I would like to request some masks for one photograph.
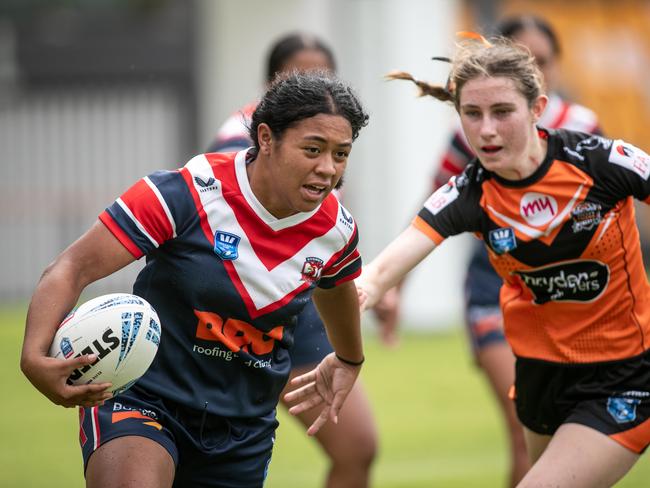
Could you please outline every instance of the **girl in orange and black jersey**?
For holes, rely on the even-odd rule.
[[[626,474],[650,443],[650,288],[643,270],[633,210],[632,197],[650,203],[650,156],[626,142],[565,130],[542,129],[537,125],[549,99],[543,92],[540,72],[531,53],[502,38],[489,42],[483,39],[461,43],[452,63],[452,70],[446,87],[418,83],[425,93],[454,104],[460,116],[462,127],[476,158],[459,177],[453,177],[429,198],[411,225],[365,268],[357,286],[364,310],[372,305],[448,236],[467,231],[477,233],[484,241],[492,264],[503,281],[500,297],[506,336],[516,356],[515,401],[533,466],[517,486],[611,486]]]

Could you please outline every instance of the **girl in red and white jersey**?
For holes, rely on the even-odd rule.
[[[348,397],[338,424],[326,425],[315,436],[330,460],[330,466],[325,483],[327,487],[367,487],[370,479],[370,469],[375,457],[377,447],[377,433],[369,401],[359,379]],[[284,36],[275,43],[269,53],[266,71],[266,80],[269,85],[279,73],[320,69],[333,72],[337,69],[332,51],[319,39],[306,33],[296,33]],[[291,379],[311,369],[333,350],[323,324],[313,303],[309,302],[298,317],[294,345],[290,352],[292,364]],[[238,151],[248,148],[253,144],[248,130],[257,102],[252,102],[230,116],[219,129],[207,152],[221,152]],[[298,415],[299,420],[307,426],[311,424],[318,412],[311,410]],[[340,199],[340,183],[333,193]]]

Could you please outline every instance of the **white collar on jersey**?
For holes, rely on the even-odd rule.
[[[272,215],[259,201],[254,194],[251,188],[246,169],[246,155],[250,148],[237,152],[235,159],[235,168],[237,180],[243,196],[249,205],[260,218],[275,231],[280,230],[294,226],[306,221],[316,213],[320,209],[320,205],[310,212],[303,212],[295,214],[285,218],[279,219]]]

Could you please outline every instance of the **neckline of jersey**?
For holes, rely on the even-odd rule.
[[[541,136],[547,140],[547,151],[544,159],[537,169],[532,174],[525,178],[520,180],[512,180],[506,179],[493,172],[489,172],[500,185],[507,187],[520,188],[532,185],[544,177],[554,160],[552,155],[556,153],[555,148],[556,142],[556,138],[552,136],[551,130],[537,126],[537,129]]]
[[[237,153],[235,160],[235,173],[242,195],[250,207],[262,221],[275,231],[280,230],[294,226],[306,221],[314,215],[320,210],[322,204],[317,206],[312,212],[302,212],[283,218],[278,218],[272,215],[261,203],[254,194],[250,185],[246,169],[246,165],[250,162],[247,157],[248,151],[253,148],[247,148]]]

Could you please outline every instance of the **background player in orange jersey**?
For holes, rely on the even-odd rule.
[[[276,426],[275,409],[290,372],[290,352],[297,316],[314,295],[336,353],[327,354],[313,373],[302,378],[294,413],[308,406],[319,411],[307,433],[314,434],[329,419],[336,421],[342,402],[353,387],[363,361],[357,293],[353,280],[361,271],[356,223],[331,193],[343,175],[353,143],[369,118],[348,85],[326,73],[292,74],[273,83],[254,112],[250,131],[254,146],[238,153],[197,155],[180,170],[155,172],[137,182],[101,214],[89,231],[59,255],[43,275],[35,291],[28,313],[20,367],[35,387],[56,404],[80,407],[81,442],[87,486],[243,488],[263,486],[272,451]],[[74,369],[97,359],[88,355],[62,360],[46,357],[56,329],[87,285],[146,255],[147,261],[132,290],[155,307],[164,330],[157,354],[148,371],[129,389],[112,399],[106,384],[66,385],[66,379]],[[141,414],[130,418],[115,418],[112,413],[124,410]],[[204,354],[204,350],[219,350],[228,354]]]
[[[483,238],[492,264],[503,281],[500,298],[506,336],[516,357],[514,395],[517,414],[523,426],[532,467],[517,486],[609,487],[626,474],[650,442],[650,289],[643,269],[632,197],[650,203],[650,156],[628,143],[574,131],[546,129],[536,126],[549,101],[542,88],[542,76],[531,53],[505,39],[481,40],[462,42],[452,62],[452,69],[446,86],[417,83],[426,94],[453,103],[459,114],[463,131],[477,158],[428,199],[413,223],[365,268],[357,283],[363,309],[371,306],[448,236],[471,231]]]
[[[514,358],[503,334],[503,323],[499,302],[499,291],[502,281],[490,264],[487,252],[477,241],[473,247],[465,281],[465,321],[468,335],[477,364],[484,371],[504,415],[509,437],[511,466],[510,485],[514,487],[530,467],[526,450],[522,428],[517,418],[513,403],[507,396],[514,379]],[[496,33],[528,48],[533,56],[543,76],[549,100],[538,122],[539,126],[554,129],[559,128],[576,130],[592,133],[600,133],[596,116],[590,109],[564,99],[556,90],[558,78],[558,60],[561,50],[558,38],[551,25],[540,17],[529,15],[520,15],[503,19],[497,26]],[[451,176],[459,175],[475,156],[460,126],[455,129],[432,182],[434,190],[444,185]],[[401,287],[397,287],[380,301],[383,310],[392,311],[387,317],[395,317],[399,303],[394,296],[394,291]],[[396,320],[386,320],[381,326],[385,336],[393,337]]]
[[[314,436],[330,460],[330,464],[325,486],[341,488],[359,488],[368,486],[370,478],[370,469],[377,450],[377,433],[369,401],[359,379],[347,398],[337,424],[327,424]],[[310,34],[302,33],[292,33],[278,39],[271,47],[267,61],[266,80],[269,85],[277,74],[294,71],[308,71],[318,69],[335,72],[336,64],[332,51],[323,41]],[[295,335],[295,343],[290,352],[292,366],[291,379],[310,370],[332,351],[325,329],[314,305],[310,301],[299,315]],[[257,103],[250,103],[232,116],[222,125],[207,152],[238,151],[249,147],[253,144],[248,131],[252,115]],[[318,414],[318,410],[311,410],[298,414],[298,419],[306,426],[310,426]],[[291,389],[289,384],[284,391]]]

